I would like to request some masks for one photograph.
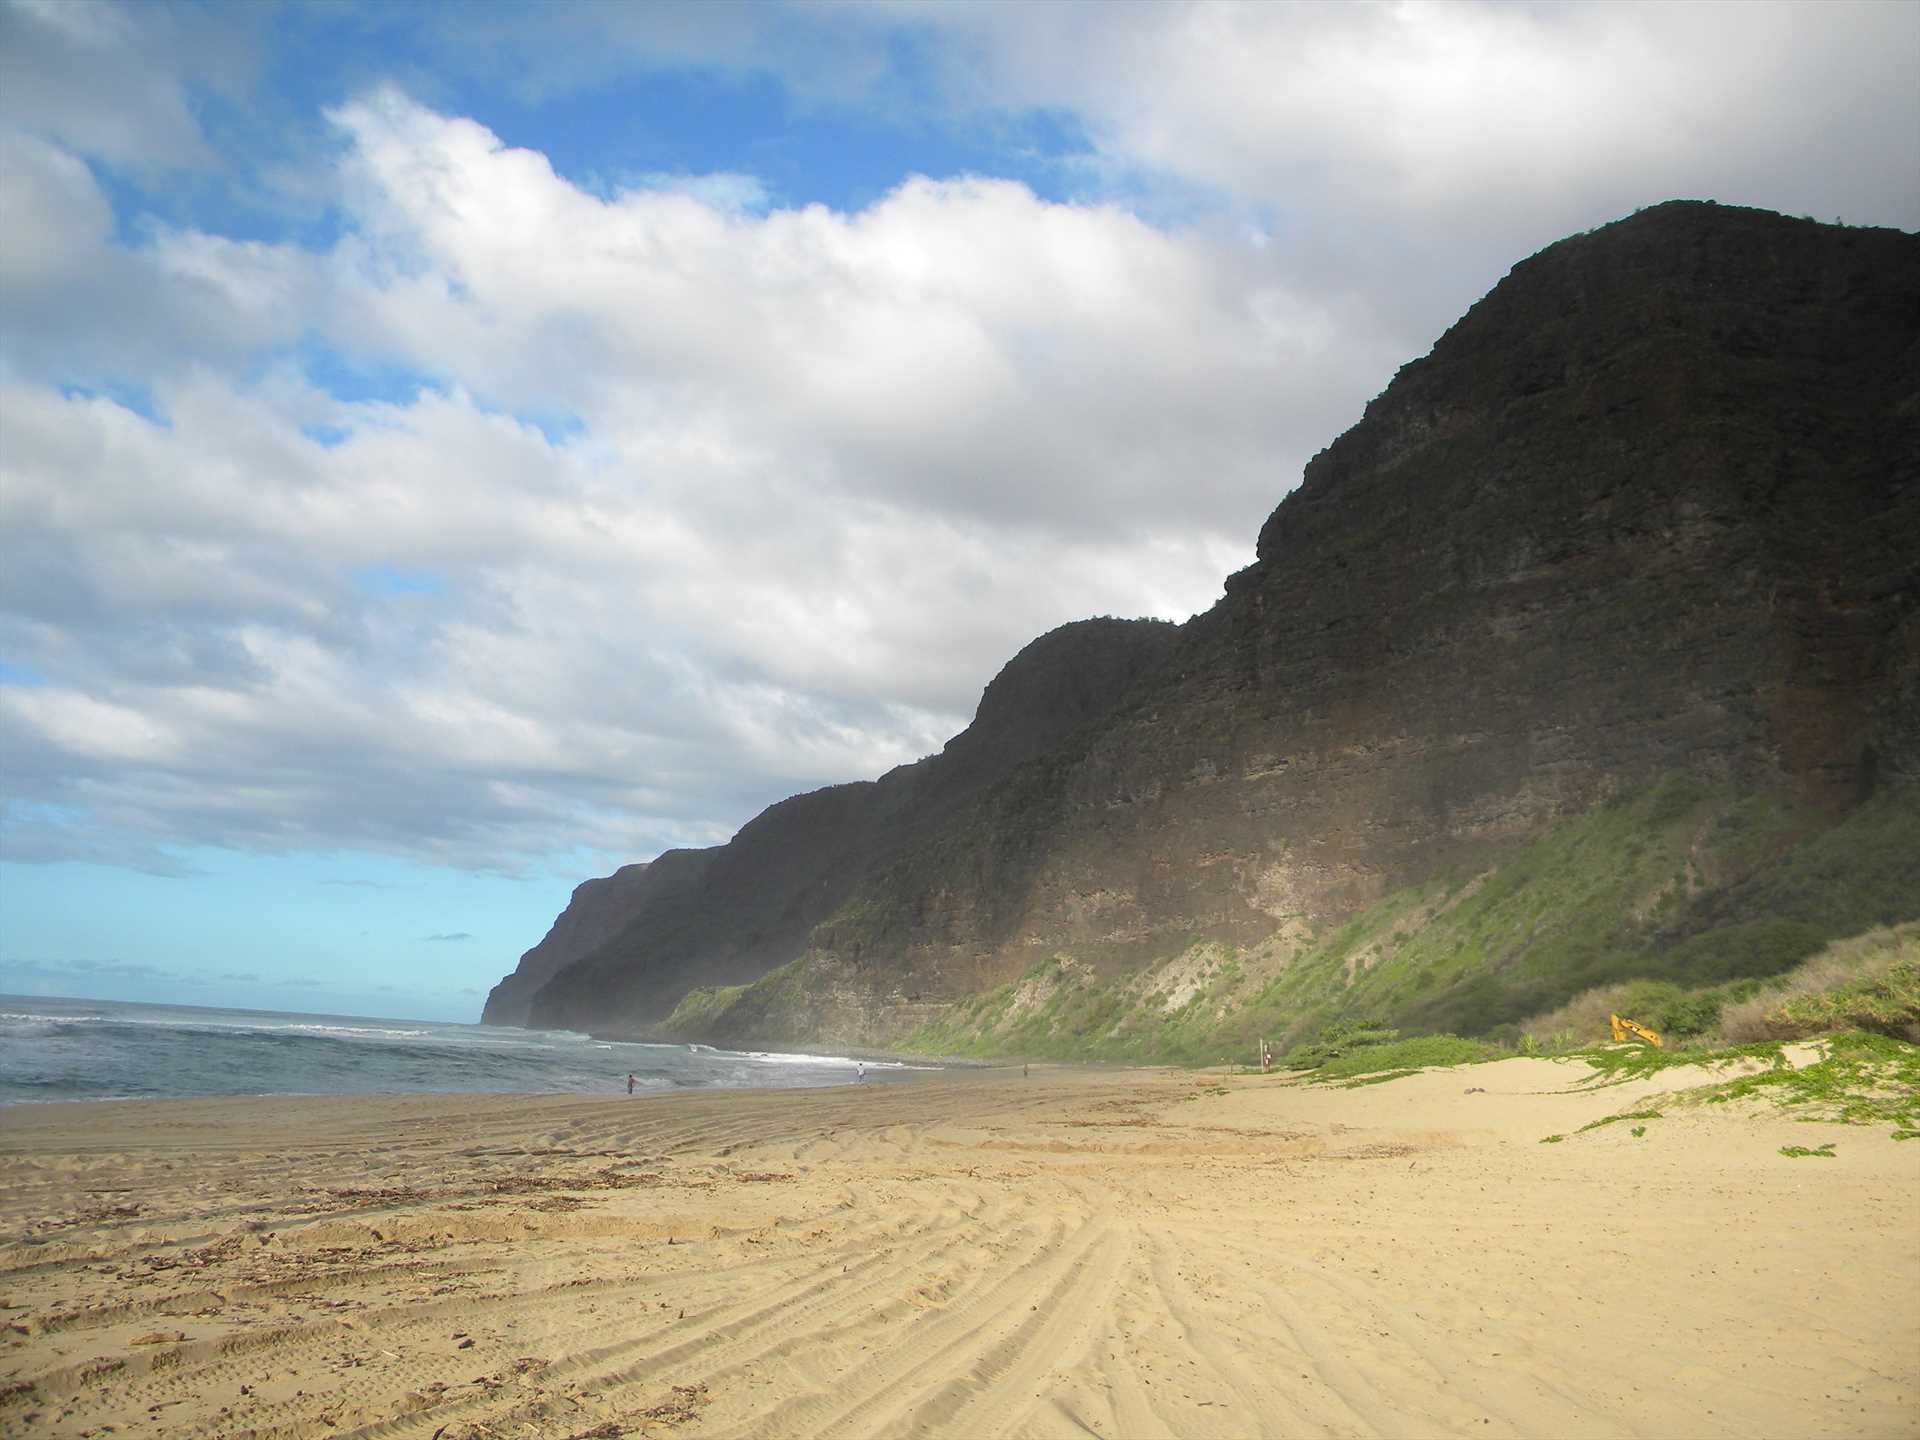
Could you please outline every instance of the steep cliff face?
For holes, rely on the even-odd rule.
[[[802,954],[813,930],[899,850],[938,828],[985,790],[1086,723],[1106,713],[1121,693],[1158,665],[1176,640],[1176,627],[1160,622],[1101,619],[1067,625],[1031,643],[988,685],[972,724],[936,756],[896,769],[879,780],[832,787],[785,800],[757,816],[727,845],[708,850],[667,852],[639,874],[634,866],[582,888],[554,931],[492,992],[483,1017],[487,1022],[608,1028],[664,1016],[691,987],[753,980]]]
[[[522,956],[515,971],[495,986],[488,996],[483,1013],[485,1024],[526,1025],[531,997],[539,987],[565,967],[593,952],[626,925],[646,894],[662,889],[678,867],[675,858],[661,857],[665,864],[658,869],[645,863],[624,866],[611,876],[587,880],[574,889],[568,905],[542,940]]]
[[[1910,722],[1882,703],[1909,664],[1920,502],[1915,480],[1914,347],[1920,328],[1920,242],[1889,232],[1851,232],[1711,206],[1670,206],[1560,245],[1521,266],[1371,406],[1362,422],[1316,460],[1262,530],[1258,564],[1230,581],[1224,602],[1191,625],[1160,686],[1103,729],[1066,768],[1023,900],[983,932],[956,915],[953,938],[1001,947],[1065,942],[1099,962],[1198,932],[1248,942],[1289,917],[1332,918],[1442,859],[1533,831],[1545,820],[1668,770],[1790,787],[1829,810],[1851,805],[1885,771],[1915,769]]]
[[[1896,232],[1847,230],[1711,205],[1677,202],[1554,246],[1518,267],[1322,453],[1262,529],[1257,558],[1141,682],[1090,696],[1084,722],[1031,747],[1031,759],[876,848],[834,905],[807,911],[812,933],[783,977],[700,1012],[721,1038],[896,1038],[941,1004],[1008,982],[1050,956],[1110,977],[1211,943],[1233,953],[1307,934],[1448,867],[1462,873],[1613,795],[1676,773],[1740,793],[1776,793],[1808,826],[1839,818],[1878,788],[1920,779],[1920,239]],[[553,1017],[613,993],[636,1022],[658,1018],[669,991],[623,981],[643,959],[605,949],[557,974],[539,993]],[[699,972],[705,985],[753,979],[752,963]]]

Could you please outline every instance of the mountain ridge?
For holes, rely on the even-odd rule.
[[[1472,868],[1632,788],[1678,773],[1743,792],[1769,792],[1822,825],[1920,773],[1920,474],[1920,240],[1900,232],[1847,230],[1701,202],[1673,202],[1552,246],[1518,266],[1368,405],[1360,421],[1313,459],[1261,529],[1254,565],[1230,577],[1215,607],[1171,632],[1153,663],[1085,696],[1073,722],[1002,758],[931,817],[894,786],[908,824],[869,844],[827,904],[794,914],[782,958],[764,949],[750,962],[662,971],[658,916],[556,967],[531,989],[526,1019],[658,1029],[692,989],[738,991],[694,1005],[703,1038],[889,1043],[1055,956],[1102,980],[1167,963],[1201,943],[1239,952],[1296,940],[1449,867]],[[1053,666],[1070,660],[1071,633],[1046,652]]]

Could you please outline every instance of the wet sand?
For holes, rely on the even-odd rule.
[[[459,1097],[114,1103],[0,1110],[0,1434],[23,1436],[711,1437],[1906,1436],[1920,1435],[1920,1147],[1879,1129],[1803,1124],[1748,1102],[1692,1109],[1661,1101],[1651,1084],[1567,1094],[1585,1067],[1516,1060],[1344,1090],[1217,1074],[1013,1069],[958,1073],[911,1084],[641,1098]],[[1588,1120],[1665,1103],[1662,1119],[1574,1134]],[[1779,1147],[1831,1142],[1835,1159],[1788,1159]]]

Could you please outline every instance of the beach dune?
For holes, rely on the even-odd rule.
[[[1800,1123],[1756,1101],[1690,1108],[1646,1083],[1575,1093],[1584,1066],[1520,1059],[1345,1090],[1223,1073],[1010,1068],[889,1085],[640,1098],[496,1097],[218,1100],[24,1107],[1,1112],[0,1432],[10,1436],[504,1437],[721,1436],[1912,1436],[1920,1432],[1920,1147],[1873,1128]],[[1629,1109],[1660,1111],[1644,1122],[1579,1127]],[[1782,1156],[1833,1141],[1832,1158]]]

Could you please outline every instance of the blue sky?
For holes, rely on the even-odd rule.
[[[654,5],[146,4],[0,0],[0,990],[466,1019],[586,877],[673,846],[717,844],[770,801],[937,751],[1002,662],[1044,629],[1094,613],[1186,616],[1209,605],[1305,462],[1514,262],[1554,239],[1678,195],[1909,229],[1920,226],[1920,8],[1909,5]]]

